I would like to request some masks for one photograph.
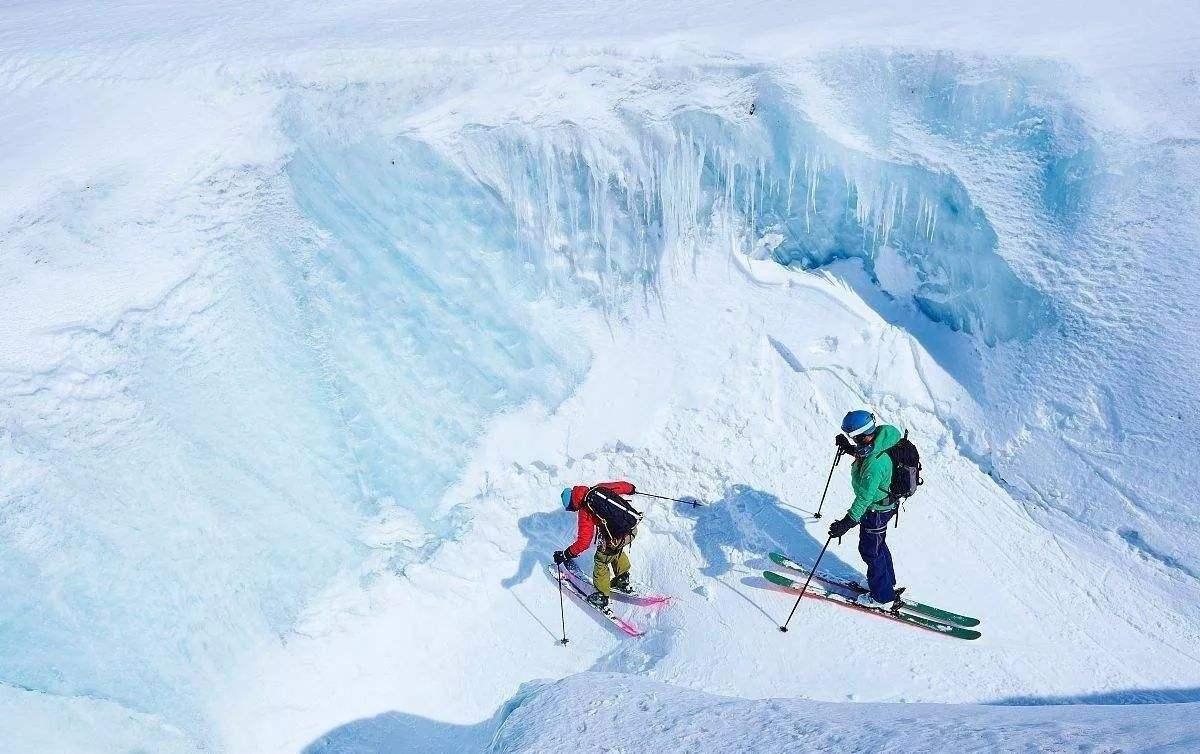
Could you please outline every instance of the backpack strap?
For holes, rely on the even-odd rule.
[[[585,495],[584,500],[595,490],[602,490],[610,494],[618,499],[624,508],[640,519],[644,516],[644,513],[636,509],[620,494],[596,484],[595,486],[589,488]]]
[[[611,539],[611,533],[608,528],[607,522],[592,509],[589,498],[594,490],[598,489],[599,485],[589,487],[581,502],[582,506],[587,508],[599,525],[597,531],[602,527],[605,533],[607,539]]]
[[[615,497],[620,501],[624,508],[628,510],[639,523],[644,514],[643,514],[626,501],[622,496],[615,492],[599,485],[596,485],[589,488],[583,499],[582,503],[598,522],[600,527],[602,527],[607,541],[612,541],[614,538],[606,520],[592,509],[589,502],[589,498],[593,491],[600,489]]]

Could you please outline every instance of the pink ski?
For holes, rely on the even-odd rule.
[[[653,607],[668,604],[672,601],[671,597],[663,595],[645,594],[637,592],[631,594],[613,590],[612,595],[613,599],[629,604],[644,607]],[[573,563],[563,566],[564,572],[569,574],[581,590],[588,594],[595,590],[593,582]]]
[[[641,637],[645,632],[614,613],[611,608],[599,609],[587,601],[587,597],[591,590],[590,585],[582,586],[586,581],[576,581],[576,577],[571,573],[570,569],[563,568],[561,582],[565,590],[572,595],[587,608],[594,610],[606,618],[619,630],[630,637]],[[558,567],[553,564],[549,564],[549,572],[552,578],[558,579]]]

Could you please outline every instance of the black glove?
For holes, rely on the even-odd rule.
[[[631,482],[630,485],[630,490],[629,495],[633,495],[636,494],[636,488]]]
[[[855,451],[855,446],[844,434],[836,434],[835,443],[838,449],[844,453],[851,455],[854,455]]]
[[[831,524],[829,530],[829,537],[839,539],[858,524],[848,515]]]
[[[565,552],[560,550],[553,553],[554,562],[558,565],[569,564],[574,558]]]

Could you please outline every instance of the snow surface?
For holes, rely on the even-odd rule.
[[[1019,708],[971,705],[873,704],[867,714],[855,705],[821,703],[784,699],[748,701],[710,695],[623,675],[586,672],[552,684],[530,684],[514,701],[491,744],[491,752],[620,751],[631,730],[638,731],[638,750],[692,752],[870,751],[875,752],[1036,752],[1055,751],[1192,752],[1200,745],[1194,722],[1196,704],[1163,704],[1128,706],[1074,705],[1070,707]]]
[[[289,751],[358,745],[354,719],[384,719],[376,749],[483,746],[519,684],[591,670],[637,674],[715,694],[865,702],[1196,699],[1200,524],[1195,512],[1200,322],[1189,296],[1200,271],[1200,17],[1191,3],[1062,3],[1005,8],[930,0],[915,6],[655,3],[177,3],[9,4],[0,8],[0,306],[0,714],[15,749]],[[770,547],[813,558],[829,521],[808,518],[831,457],[830,432],[846,409],[866,404],[921,438],[930,482],[891,538],[902,581],[928,601],[983,617],[983,640],[958,644],[820,604],[801,606],[802,632],[774,632],[789,605],[757,579]],[[538,565],[570,537],[571,521],[555,508],[561,486],[619,476],[664,495],[694,495],[712,508],[654,505],[633,553],[639,580],[680,597],[638,642],[623,641],[569,605],[570,647],[556,646],[557,596]],[[846,662],[846,646],[888,647],[887,663]],[[832,550],[827,566],[850,574],[860,567],[851,544]],[[845,507],[845,469],[836,476],[828,511]]]

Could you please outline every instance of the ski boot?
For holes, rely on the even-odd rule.
[[[609,608],[609,598],[599,591],[595,591],[586,598],[587,602],[603,612],[607,612]]]
[[[855,599],[855,603],[860,606],[867,608],[881,610],[887,610],[891,609],[891,603],[877,601],[871,596],[869,592],[865,592],[858,595]]]
[[[630,575],[627,573],[615,577],[611,581],[611,588],[614,590],[626,595],[637,595],[636,590],[630,582]]]

